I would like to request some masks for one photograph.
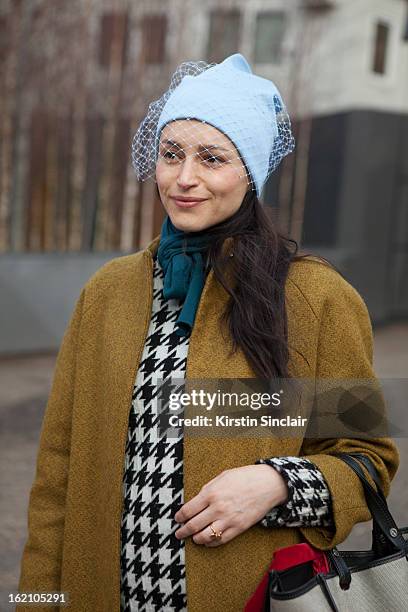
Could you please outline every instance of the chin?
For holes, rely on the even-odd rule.
[[[186,218],[186,215],[172,214],[174,215],[169,215],[172,223],[175,227],[181,231],[186,232],[196,232],[204,230],[212,224],[204,221],[197,218]]]

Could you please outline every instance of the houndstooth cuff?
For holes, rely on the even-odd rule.
[[[331,504],[331,496],[321,471],[311,462],[303,457],[274,457],[266,459],[257,460],[255,464],[268,464],[279,472],[286,481],[288,489],[288,498],[284,504],[275,507],[266,514],[259,524],[265,527],[330,527],[334,525]]]

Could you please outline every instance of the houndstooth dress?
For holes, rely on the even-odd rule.
[[[163,271],[155,257],[153,271],[153,300],[151,320],[134,388],[130,411],[123,483],[124,502],[121,526],[121,612],[148,612],[152,611],[175,612],[186,611],[185,552],[183,540],[178,540],[174,534],[179,527],[174,520],[175,513],[184,504],[183,489],[183,436],[182,431],[175,437],[160,436],[157,394],[158,385],[164,380],[183,379],[186,366],[189,338],[177,336],[175,324],[183,304],[177,299],[165,300],[163,294]],[[288,485],[289,496],[286,503],[271,510],[259,523],[265,527],[328,526],[333,524],[329,491],[321,473],[315,465],[302,457],[273,457],[259,460],[255,463],[268,463],[281,473]]]

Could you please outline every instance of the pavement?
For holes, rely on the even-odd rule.
[[[0,558],[0,612],[15,609],[7,604],[7,593],[17,590],[21,556],[27,535],[27,511],[30,489],[34,478],[39,436],[46,401],[50,389],[56,355],[37,355],[0,359]],[[400,323],[377,329],[374,336],[375,345],[374,360],[375,371],[380,378],[408,379],[408,323]],[[400,468],[393,482],[389,499],[389,506],[400,526],[408,526],[408,439],[403,430],[401,436],[395,439],[400,453]],[[348,538],[339,548],[358,549],[370,548],[371,522],[357,524]],[[405,391],[401,400],[404,404],[407,398]],[[404,431],[408,433],[408,422]]]

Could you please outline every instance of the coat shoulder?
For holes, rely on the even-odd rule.
[[[328,305],[340,302],[346,302],[351,306],[366,313],[367,309],[362,297],[359,293],[334,267],[317,257],[309,256],[291,263],[287,279],[286,290],[289,295],[294,294],[300,299],[304,300],[317,319],[320,319],[323,309]]]
[[[142,250],[135,253],[114,258],[103,265],[90,277],[85,286],[86,308],[91,306],[98,298],[102,298],[110,295],[118,290],[128,286],[130,280],[137,278],[137,275],[142,273],[143,266],[146,255],[145,251]]]

